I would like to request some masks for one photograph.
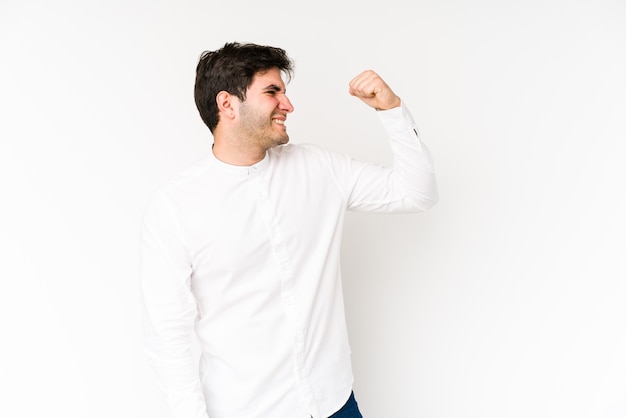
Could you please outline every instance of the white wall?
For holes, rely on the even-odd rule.
[[[0,5],[0,192],[0,416],[14,418],[44,416],[164,418],[169,416],[142,353],[138,309],[138,226],[147,195],[158,184],[205,153],[212,139],[195,111],[192,94],[195,65],[200,52],[236,39],[284,47],[296,61],[296,77],[287,89],[296,109],[288,124],[293,142],[314,142],[376,162],[388,162],[389,154],[372,110],[347,94],[347,82],[362,69],[375,68],[410,106],[437,164],[441,203],[425,214],[383,216],[350,214],[344,245],[345,290],[356,377],[355,389],[366,418],[617,417],[626,416],[626,220],[626,156],[626,4],[621,0],[439,1],[322,0],[313,2],[205,1],[3,1]]]

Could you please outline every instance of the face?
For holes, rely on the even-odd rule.
[[[286,89],[279,69],[273,68],[264,73],[257,73],[254,78],[246,93],[246,100],[240,103],[239,110],[239,124],[240,132],[251,145],[268,149],[277,145],[286,144],[289,140],[286,128],[287,114],[293,112],[293,107],[286,95]]]

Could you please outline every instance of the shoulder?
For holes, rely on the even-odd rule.
[[[205,177],[211,166],[209,159],[205,157],[199,160],[178,172],[161,186],[164,188],[182,186],[189,183],[192,183]]]
[[[168,200],[176,200],[178,196],[188,194],[190,190],[196,189],[198,187],[202,187],[201,184],[206,182],[210,176],[209,174],[211,165],[209,160],[204,158],[179,171],[171,177],[156,187],[151,193],[150,204],[163,203]]]

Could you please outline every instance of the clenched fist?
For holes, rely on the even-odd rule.
[[[401,100],[378,74],[371,70],[366,70],[351,80],[349,84],[349,93],[353,96],[357,97],[370,106],[378,110],[385,110],[400,106]]]

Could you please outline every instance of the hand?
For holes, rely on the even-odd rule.
[[[353,96],[357,97],[369,106],[379,110],[386,110],[400,106],[401,100],[391,89],[378,74],[371,70],[366,70],[350,81],[349,86],[349,93]]]

